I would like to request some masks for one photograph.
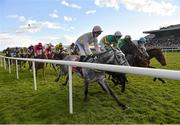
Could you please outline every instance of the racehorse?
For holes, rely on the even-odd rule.
[[[37,71],[40,69],[42,69],[43,77],[45,80],[45,70],[46,68],[45,63],[39,62],[35,62],[36,75],[37,75]],[[43,54],[41,55],[39,55],[34,58],[38,59],[46,59],[45,55]]]
[[[21,47],[19,51],[16,51],[16,57],[21,58],[26,58],[26,55],[24,53],[23,47],[22,49]],[[21,71],[22,67],[25,67],[26,61],[24,61],[18,60],[18,64],[20,68]]]
[[[92,82],[96,82],[101,86],[103,90],[111,96],[113,97],[113,98],[122,109],[126,109],[127,108],[125,104],[121,103],[115,95],[108,85],[106,80],[105,79],[105,73],[104,71],[96,70],[92,69],[82,68],[82,76],[81,76],[84,80],[84,98],[85,102],[87,99],[88,89],[88,85]],[[127,60],[126,60],[125,56],[122,52],[117,49],[113,49],[99,54],[97,54],[95,58],[91,57],[86,60],[86,62],[96,63],[107,64],[121,65],[125,65],[127,66],[129,65]],[[60,71],[56,80],[55,79],[56,83],[62,75],[67,75],[68,73],[68,66],[66,65],[61,65]],[[75,61],[80,58],[76,55],[67,55],[63,60],[71,61]],[[74,70],[72,71],[76,71],[78,70]],[[126,85],[122,86],[125,87],[125,86]]]
[[[5,51],[5,56],[8,57],[12,57],[11,54],[10,49],[8,47]],[[6,60],[6,65],[9,65],[8,60],[6,57],[5,62]],[[10,59],[10,63],[11,65],[11,61]]]
[[[140,51],[134,43],[130,41],[126,41],[128,42],[124,42],[126,43],[120,48],[123,53],[125,54],[128,61],[131,66],[146,67],[150,66],[149,65],[149,62],[147,58],[148,57],[147,53],[142,53],[142,51]]]
[[[126,91],[125,90],[125,85],[128,81],[126,75],[127,74],[114,72],[106,71],[107,74],[109,74],[109,76],[112,76],[111,80],[114,84],[115,85],[119,85],[117,84],[122,85],[121,93],[122,92]],[[65,51],[60,52],[62,53],[55,53],[54,55],[54,59],[57,60],[63,60],[67,55],[71,55]],[[65,83],[62,84],[65,85],[66,85],[68,81],[68,80],[69,79],[67,75]],[[74,53],[78,53],[77,47],[75,51],[74,52]],[[113,50],[115,48],[112,47],[111,49]],[[116,57],[116,53],[114,53],[115,55]],[[76,62],[78,60],[77,58]],[[102,54],[97,54],[100,55]],[[103,54],[105,54],[104,52]],[[110,80],[110,77],[109,78]]]
[[[35,57],[35,55],[34,51],[27,51],[27,53],[25,55],[26,58],[32,58],[41,59],[45,59],[46,58],[44,54],[40,55],[39,55]],[[45,64],[40,62],[35,62],[36,75],[37,75],[37,71],[40,69],[42,69],[43,76],[45,79]],[[32,62],[30,61],[28,61],[29,66],[29,70],[32,71]]]
[[[149,60],[152,60],[150,59],[155,58],[162,66],[166,66],[167,64],[164,56],[163,53],[160,48],[154,48],[150,49],[147,49],[147,52],[149,56]],[[163,83],[165,83],[165,81],[163,79],[159,78],[154,78],[153,81],[157,81],[155,80],[157,79]],[[150,66],[151,68],[155,68],[156,67]]]

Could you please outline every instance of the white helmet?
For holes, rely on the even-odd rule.
[[[103,32],[100,26],[96,25],[98,26],[94,26],[92,30],[92,32]]]
[[[121,38],[122,35],[120,31],[116,31],[114,34],[114,36],[120,36]]]

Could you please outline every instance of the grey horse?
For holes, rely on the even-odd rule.
[[[127,106],[118,100],[118,99],[108,85],[106,80],[105,79],[105,72],[103,71],[91,69],[86,68],[82,68],[82,72],[83,76],[81,76],[84,80],[84,98],[85,102],[87,100],[88,88],[89,83],[96,82],[101,86],[103,90],[109,94],[109,95],[113,97],[113,98],[122,109],[126,109],[127,107]],[[96,55],[94,59],[93,57],[87,59],[86,62],[97,63],[105,64],[122,65],[129,66],[129,64],[125,57],[125,55],[120,50],[116,49],[112,49],[107,51]],[[67,75],[68,73],[68,66],[64,65],[61,65],[59,73],[57,78],[55,81],[57,82],[62,75]],[[62,60],[72,61],[76,61],[78,57],[77,55],[68,55]]]

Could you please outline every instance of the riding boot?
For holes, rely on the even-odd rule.
[[[80,55],[80,59],[79,62],[84,62],[84,60],[86,56],[82,55],[81,57]]]

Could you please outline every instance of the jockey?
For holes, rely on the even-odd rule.
[[[61,53],[62,52],[64,48],[62,43],[61,42],[55,46],[56,52]]]
[[[113,47],[117,47],[118,40],[122,37],[122,35],[120,31],[117,31],[113,34],[115,35],[107,35],[103,37],[100,41],[101,49],[102,51],[106,51],[106,50],[110,49],[110,46],[113,45]]]
[[[97,42],[98,42],[97,37],[103,32],[100,26],[94,26],[92,30],[92,32],[89,32],[84,34],[77,39],[75,44],[78,46],[80,57],[80,62],[82,62],[86,56],[91,56],[93,54],[89,46],[89,45],[93,43],[96,50],[96,52],[98,52],[99,54],[100,50],[100,49]]]
[[[16,47],[13,52],[13,57],[18,57],[18,53],[19,53],[18,47]]]
[[[142,37],[137,41],[138,45],[137,44],[138,49],[139,49],[144,53],[146,53],[147,57],[148,59],[149,57],[149,56],[146,50],[146,48],[144,44],[146,43],[146,39],[143,37]]]
[[[138,47],[141,48],[141,47],[145,48],[144,44],[146,43],[146,39],[143,37],[142,37],[136,42],[138,43]]]
[[[51,43],[47,44],[47,47],[45,48],[46,56],[47,58],[51,58],[52,56],[52,51],[51,47],[52,47]]]
[[[5,51],[5,56],[10,57],[11,57],[11,54],[9,46]]]
[[[35,45],[35,57],[37,58],[44,55],[44,53],[42,43],[38,43],[38,45]]]
[[[67,49],[68,53],[70,54],[74,54],[75,44],[73,42]]]
[[[120,50],[122,46],[127,42],[131,42],[131,36],[129,35],[127,35],[123,38],[125,39],[119,39],[118,41],[117,48],[120,48]]]
[[[34,47],[35,46],[31,45],[29,46],[27,51],[28,55],[33,55],[34,53]]]

